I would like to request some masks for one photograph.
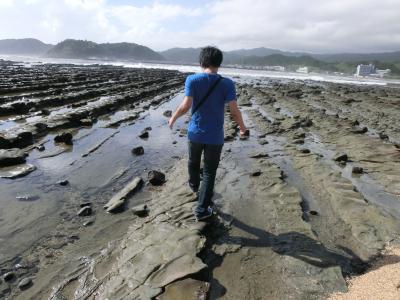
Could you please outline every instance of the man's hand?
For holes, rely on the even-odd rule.
[[[192,97],[186,96],[185,96],[183,101],[175,112],[169,120],[168,123],[169,128],[172,129],[174,124],[177,119],[188,112],[192,105],[192,101],[193,101]]]
[[[250,135],[250,134],[249,130],[244,128],[245,129],[241,128],[240,129],[240,135],[242,136],[246,136],[246,137]]]
[[[168,125],[170,129],[173,129],[173,126],[176,120],[172,117],[171,117],[168,122]]]
[[[240,135],[244,137],[249,135],[249,133],[243,121],[243,119],[240,111],[237,105],[237,101],[235,99],[234,101],[230,101],[229,104],[230,112],[231,116],[234,120],[239,126],[240,131]]]

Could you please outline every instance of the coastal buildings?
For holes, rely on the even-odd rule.
[[[377,77],[381,77],[381,78],[386,76],[390,74],[391,73],[391,69],[386,69],[380,70],[382,69],[376,69],[376,74],[373,74],[377,76]]]
[[[374,64],[369,64],[367,65],[361,64],[357,66],[356,73],[355,75],[358,76],[366,76],[383,77],[390,74],[391,72],[391,70],[390,69],[386,69],[380,70],[382,69],[377,69]]]
[[[357,66],[356,73],[355,75],[358,76],[368,76],[375,73],[375,65],[371,64],[366,65],[362,64],[361,64]]]
[[[309,68],[307,67],[300,67],[295,71],[298,73],[305,73],[305,74],[309,73]]]

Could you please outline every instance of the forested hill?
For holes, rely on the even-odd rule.
[[[49,49],[53,47],[53,45],[43,43],[39,40],[30,38],[24,39],[6,39],[0,40],[0,54],[17,55],[27,55],[40,56],[46,53]]]
[[[146,60],[151,61],[164,60],[163,56],[147,47],[133,43],[107,43],[99,44],[89,41],[68,39],[59,43],[49,50],[46,54],[47,57],[58,58],[68,58],[91,59],[103,59],[126,60]]]

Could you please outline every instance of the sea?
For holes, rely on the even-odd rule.
[[[400,85],[400,79],[367,77],[359,77],[348,75],[336,75],[320,73],[307,73],[285,72],[262,70],[249,69],[241,68],[221,67],[219,73],[224,76],[232,76],[280,79],[307,81],[326,82],[361,85],[379,85],[383,86],[390,85]],[[15,55],[0,55],[0,59],[20,62],[24,63],[27,67],[38,64],[60,64],[83,65],[91,65],[95,64],[121,66],[129,68],[149,68],[160,69],[177,70],[183,72],[201,72],[200,66],[179,64],[167,63],[139,62],[118,61],[118,60],[113,61],[95,60],[73,59],[47,58],[43,57],[17,56]]]

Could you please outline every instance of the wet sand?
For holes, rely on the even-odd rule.
[[[26,161],[37,169],[18,179],[1,179],[1,187],[6,196],[2,206],[1,239],[11,242],[0,246],[2,274],[13,271],[17,278],[10,282],[1,282],[0,296],[17,299],[197,299],[221,299],[322,299],[352,295],[358,276],[369,270],[387,245],[398,245],[400,206],[400,173],[399,128],[400,90],[396,87],[360,86],[307,81],[237,78],[238,101],[251,132],[249,140],[238,139],[236,124],[226,115],[225,144],[218,174],[214,200],[218,213],[209,224],[195,222],[192,211],[196,199],[186,185],[186,150],[185,117],[171,133],[162,112],[174,109],[182,98],[181,90],[185,74],[163,70],[147,70],[97,66],[71,68],[63,65],[40,66],[38,72],[43,75],[32,78],[34,71],[3,62],[16,79],[26,73],[22,86],[0,86],[0,113],[3,119],[0,125],[3,148],[19,147],[28,151]],[[101,207],[136,176],[144,178],[144,186],[129,198],[119,214],[108,214]],[[158,169],[166,173],[166,183],[159,187],[151,186],[147,180],[147,170]],[[54,136],[65,131],[73,133],[73,146],[54,143]],[[92,202],[93,214],[87,217],[76,216],[82,202]],[[143,203],[148,206],[148,215],[136,216],[130,208]],[[16,284],[23,278],[33,279],[29,289],[20,291]],[[130,151],[137,146],[144,146],[144,156],[135,156]],[[48,83],[61,94],[51,102]],[[31,195],[32,202],[15,199],[16,195]],[[30,148],[41,141],[45,147],[45,152]],[[138,137],[148,126],[149,137],[144,140]],[[63,179],[70,181],[65,187],[56,183]],[[32,97],[32,105],[20,97]],[[96,120],[89,127],[85,118]],[[45,123],[47,127],[35,125],[35,122]],[[87,95],[93,83],[93,94]],[[61,79],[46,74],[59,74]],[[43,116],[42,109],[51,110]],[[356,278],[350,289],[351,278]]]

